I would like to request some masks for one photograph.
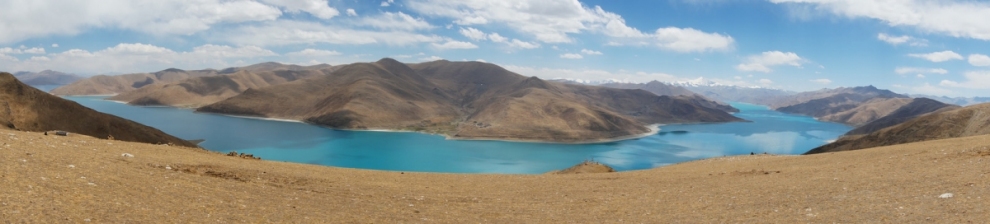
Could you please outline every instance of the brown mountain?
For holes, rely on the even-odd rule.
[[[691,91],[683,87],[666,84],[658,81],[652,81],[648,83],[611,83],[600,85],[606,87],[624,89],[640,89],[645,90],[660,96],[666,95],[669,96],[684,96],[683,98],[705,107],[722,110],[728,112],[739,112],[739,110],[723,102],[716,101]]]
[[[77,81],[72,83],[52,90],[51,93],[55,95],[110,95],[122,93],[140,88],[144,86],[159,83],[172,83],[189,78],[194,77],[213,76],[219,73],[214,70],[202,70],[188,71],[172,68],[153,73],[139,73],[111,76],[103,75],[99,75]]]
[[[251,88],[259,88],[319,75],[325,75],[324,71],[318,70],[257,70],[251,73],[249,69],[243,69],[231,74],[188,78],[174,83],[168,83],[160,82],[144,86],[138,89],[124,92],[108,99],[110,100],[123,101],[135,105],[162,105],[180,107],[189,107],[194,108],[214,103],[239,94]]]
[[[566,142],[591,141],[642,134],[650,130],[644,125],[656,123],[723,122],[741,120],[722,111],[700,106],[680,97],[658,96],[643,90],[628,90],[547,82],[538,78],[518,75],[493,64],[474,62],[459,62],[439,61],[409,65],[387,58],[374,63],[358,63],[344,66],[326,76],[319,76],[258,89],[250,89],[239,95],[198,109],[197,111],[242,115],[295,119],[336,128],[361,129],[392,129],[425,131],[444,134],[456,138],[543,140]]]
[[[990,134],[990,103],[980,104],[966,107],[951,109],[952,106],[939,108],[937,104],[932,103],[933,100],[919,98],[916,102],[917,106],[912,110],[899,110],[891,115],[919,113],[917,111],[935,111],[935,112],[908,120],[864,135],[847,135],[832,143],[810,150],[807,154],[853,150],[874,147],[924,141],[977,135]],[[895,121],[886,121],[882,119],[876,121],[885,122],[882,124],[899,123]],[[868,124],[868,130],[856,131],[856,133],[860,133],[875,129]],[[895,117],[894,119],[904,119]]]
[[[900,107],[896,110],[884,116],[866,124],[858,127],[846,133],[846,135],[855,135],[868,134],[881,129],[899,124],[914,118],[920,116],[930,113],[956,109],[961,107],[955,105],[947,104],[934,100],[926,98],[914,98],[909,101],[909,103]]]
[[[183,146],[196,147],[196,145],[165,133],[161,131],[135,122],[111,115],[105,114],[82,106],[77,103],[54,96],[31,87],[19,81],[12,75],[8,73],[0,73],[0,128],[4,128],[28,131],[41,131],[62,130],[104,139],[110,136],[118,140],[158,144],[165,143],[170,143]]]
[[[74,74],[69,74],[56,71],[49,70],[45,70],[40,72],[18,72],[13,74],[17,79],[26,84],[31,85],[65,85],[77,81],[83,78]]]
[[[769,106],[773,109],[781,112],[811,116],[823,120],[854,125],[862,125],[884,116],[909,102],[908,97],[885,90],[881,90],[872,86],[860,87],[829,89],[801,93],[776,99]]]

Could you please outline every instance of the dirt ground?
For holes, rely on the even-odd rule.
[[[78,223],[247,223],[270,222],[313,223],[624,223],[696,223],[700,222],[791,223],[898,223],[930,221],[940,223],[988,223],[990,215],[990,184],[990,136],[976,136],[846,152],[801,156],[744,156],[715,158],[638,171],[610,173],[552,175],[493,175],[393,172],[349,169],[248,159],[188,148],[104,140],[78,135],[56,136],[39,133],[0,130],[0,218],[3,222]]]

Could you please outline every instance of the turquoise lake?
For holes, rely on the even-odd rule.
[[[330,129],[302,123],[242,118],[212,114],[195,113],[191,110],[166,107],[146,107],[132,106],[105,100],[101,97],[65,97],[90,108],[143,123],[184,139],[206,139],[201,146],[210,150],[224,153],[231,151],[249,153],[270,160],[353,168],[404,171],[460,173],[507,173],[534,174],[563,169],[590,159],[607,164],[619,171],[645,169],[682,162],[713,157],[754,153],[800,154],[836,138],[852,128],[841,124],[821,122],[809,117],[786,114],[770,110],[764,106],[739,103],[731,104],[742,111],[734,115],[753,122],[713,124],[664,125],[658,134],[637,139],[595,144],[567,144],[488,141],[445,140],[443,136],[404,132],[347,131]]]

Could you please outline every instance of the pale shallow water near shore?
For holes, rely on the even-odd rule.
[[[681,162],[720,156],[767,152],[775,154],[800,154],[836,138],[851,128],[844,125],[817,121],[810,117],[789,115],[769,110],[762,106],[746,104],[732,104],[743,111],[734,115],[754,122],[739,122],[719,124],[686,124],[664,125],[659,132],[641,138],[602,143],[572,144],[475,140],[447,140],[444,136],[410,132],[366,131],[333,130],[303,123],[267,120],[200,113],[187,109],[132,106],[101,100],[106,97],[65,97],[88,107],[136,121],[185,139],[207,139],[200,145],[210,150],[221,152],[235,151],[253,154],[263,159],[355,168],[404,171],[466,173],[514,173],[533,174],[563,169],[589,159],[604,163],[620,171],[646,169]]]

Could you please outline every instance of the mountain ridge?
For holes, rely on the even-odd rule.
[[[452,62],[443,60],[408,65],[389,58],[384,58],[376,62],[345,65],[330,74],[246,91],[241,94],[213,104],[201,107],[197,111],[204,112],[301,120],[334,128],[411,130],[442,134],[452,138],[465,139],[542,140],[565,142],[591,141],[637,135],[650,132],[647,124],[667,122],[720,122],[741,120],[722,111],[702,107],[680,98],[658,96],[643,90],[625,90],[550,82],[534,77],[521,76],[496,65],[478,62]]]

